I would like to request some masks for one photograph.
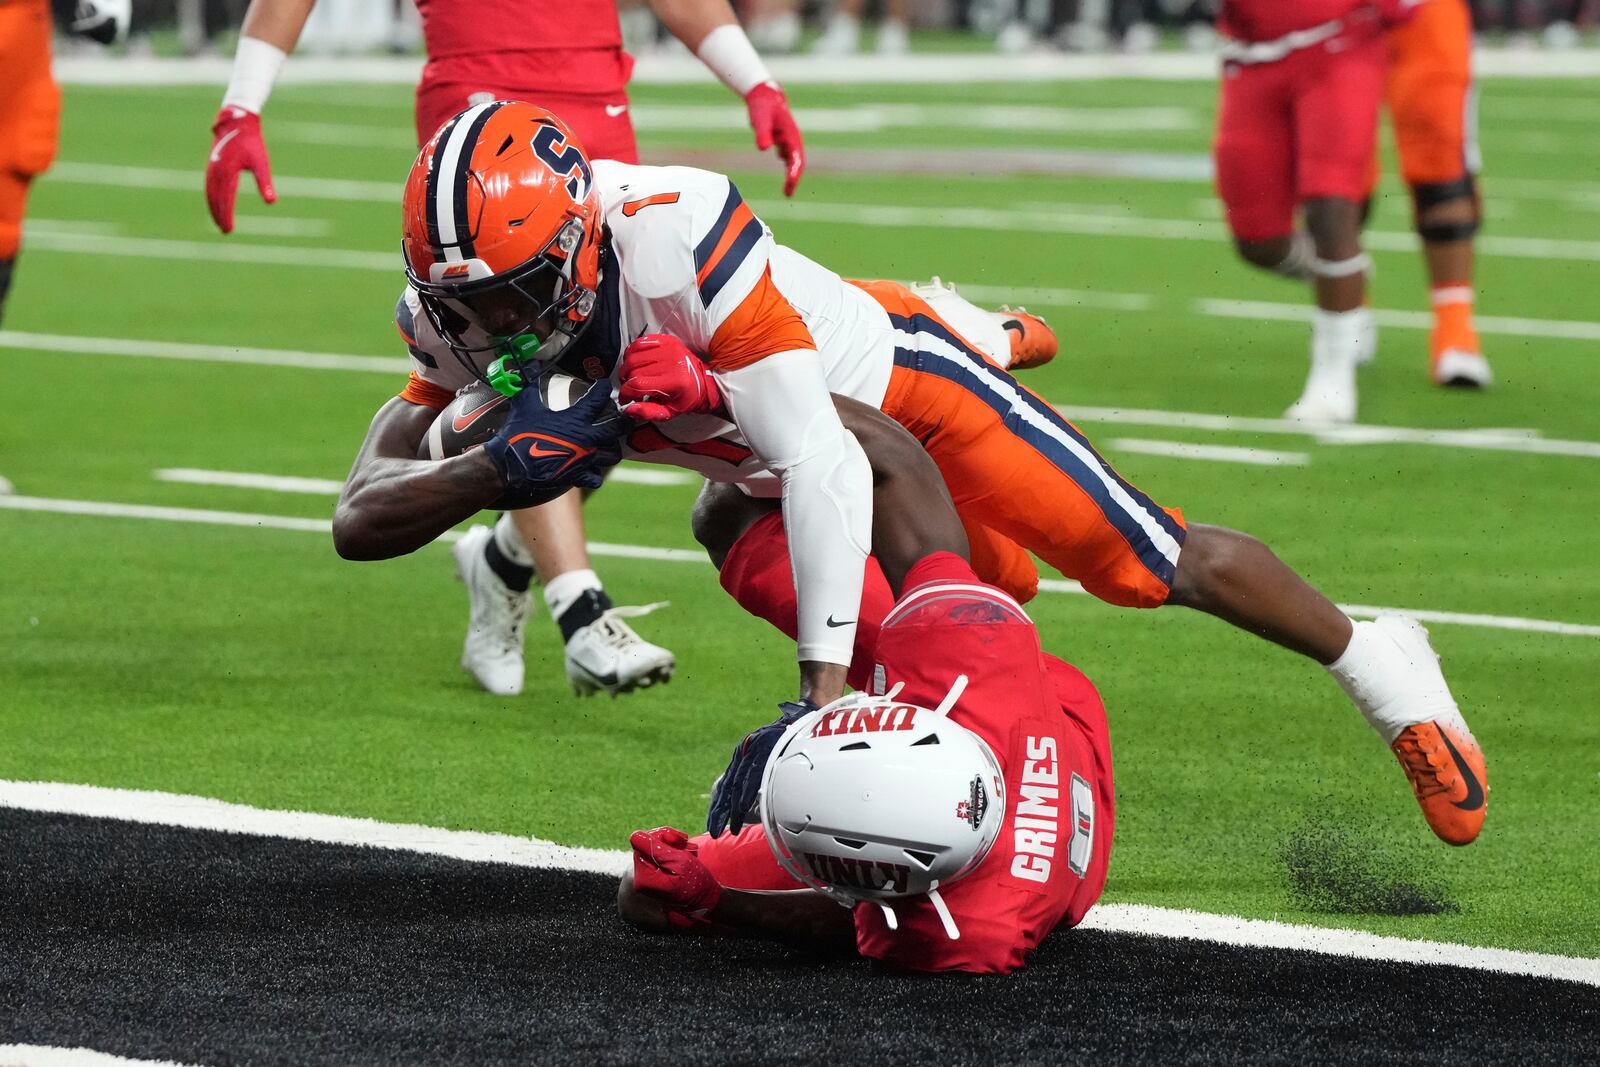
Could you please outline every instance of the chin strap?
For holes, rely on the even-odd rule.
[[[929,888],[927,895],[940,919],[946,933],[951,941],[960,940],[960,933],[947,906],[937,888],[939,882],[935,881]]]
[[[934,715],[945,716],[950,712],[963,693],[969,682],[968,675],[962,674],[957,676],[947,694],[934,710]]]

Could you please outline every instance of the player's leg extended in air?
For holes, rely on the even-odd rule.
[[[881,303],[895,329],[896,364],[882,409],[920,440],[938,465],[969,535],[973,564],[982,578],[1025,600],[1038,580],[1025,548],[1108,603],[1145,607],[1175,604],[1202,610],[1322,664],[1400,761],[1430,824],[1442,839],[1461,845],[1474,839],[1483,821],[1483,757],[1450,692],[1424,630],[1414,621],[1396,616],[1355,623],[1258,540],[1228,528],[1186,522],[1178,512],[1160,507],[1113,470],[1075,426],[1008,374],[986,350],[1006,340],[992,338],[984,345],[969,342],[950,320],[969,322],[981,330],[989,315],[941,287],[938,307],[914,291],[890,282],[858,283]],[[739,600],[748,611],[783,625],[757,586]],[[703,523],[696,533],[716,553]]]
[[[1388,30],[1390,59],[1386,97],[1394,128],[1402,174],[1412,193],[1415,226],[1421,239],[1429,280],[1434,321],[1430,337],[1430,378],[1441,386],[1487,387],[1492,376],[1473,322],[1474,284],[1474,237],[1481,223],[1481,199],[1475,179],[1481,163],[1476,136],[1476,95],[1471,71],[1472,23],[1466,0],[1431,0],[1420,6],[1414,20]]]
[[[1301,397],[1285,412],[1288,418],[1321,423],[1352,422],[1357,409],[1356,370],[1373,356],[1377,336],[1365,298],[1370,261],[1360,245],[1361,208],[1375,152],[1377,113],[1384,77],[1384,40],[1373,25],[1257,62],[1246,48],[1225,61],[1214,153],[1218,188],[1239,255],[1254,266],[1312,284],[1314,300],[1310,371]],[[1297,211],[1305,228],[1296,227]]]

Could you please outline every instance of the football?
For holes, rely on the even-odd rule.
[[[476,382],[457,393],[456,397],[440,412],[426,433],[419,448],[418,459],[439,460],[455,456],[485,444],[498,432],[507,415],[510,400],[485,382]],[[551,373],[542,377],[538,386],[545,403],[551,410],[564,410],[581,397],[592,384],[576,377],[559,373]]]
[[[449,458],[482,446],[497,434],[508,414],[510,399],[485,382],[476,382],[457,393],[456,397],[438,414],[419,445],[418,459],[433,460]],[[551,373],[542,377],[537,387],[546,405],[553,410],[563,410],[582,397],[592,383],[565,374]],[[567,490],[528,495],[508,493],[492,505],[491,510],[516,510],[544,503]]]

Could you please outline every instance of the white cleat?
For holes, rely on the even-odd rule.
[[[640,607],[616,607],[607,611],[592,623],[576,631],[566,645],[565,656],[566,672],[577,696],[587,696],[603,690],[612,696],[668,682],[675,669],[675,658],[670,651],[644,640],[623,619],[647,614],[665,605],[659,603]]]
[[[1286,419],[1314,425],[1335,425],[1354,422],[1357,411],[1356,371],[1362,360],[1363,350],[1375,340],[1370,313],[1351,312],[1330,316],[1318,311],[1313,327],[1310,370],[1301,397],[1284,412]]]
[[[485,546],[493,535],[490,527],[479,525],[471,528],[452,548],[459,578],[467,586],[470,605],[469,623],[460,664],[487,692],[502,696],[515,696],[522,692],[524,681],[523,634],[533,604],[530,592],[510,589],[491,568],[485,556]]]
[[[1485,357],[1480,353],[1451,348],[1443,351],[1431,365],[1430,374],[1436,385],[1466,388],[1484,388],[1492,383],[1492,371]]]

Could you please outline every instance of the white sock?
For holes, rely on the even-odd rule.
[[[1465,731],[1465,724],[1449,693],[1436,659],[1426,647],[1417,654],[1429,656],[1427,661],[1414,661],[1376,621],[1354,622],[1351,641],[1339,659],[1326,668],[1388,746],[1409,725],[1440,718]]]
[[[1327,311],[1317,307],[1313,319],[1313,353],[1343,363],[1356,363],[1368,336],[1371,313],[1369,309],[1358,308],[1342,312]]]
[[[602,583],[592,569],[583,568],[568,571],[549,580],[544,586],[544,598],[552,617],[558,620],[586,591],[603,589]]]
[[[502,555],[516,565],[530,568],[534,566],[533,560],[529,551],[525,545],[510,513],[502,513],[493,529],[495,543]]]

